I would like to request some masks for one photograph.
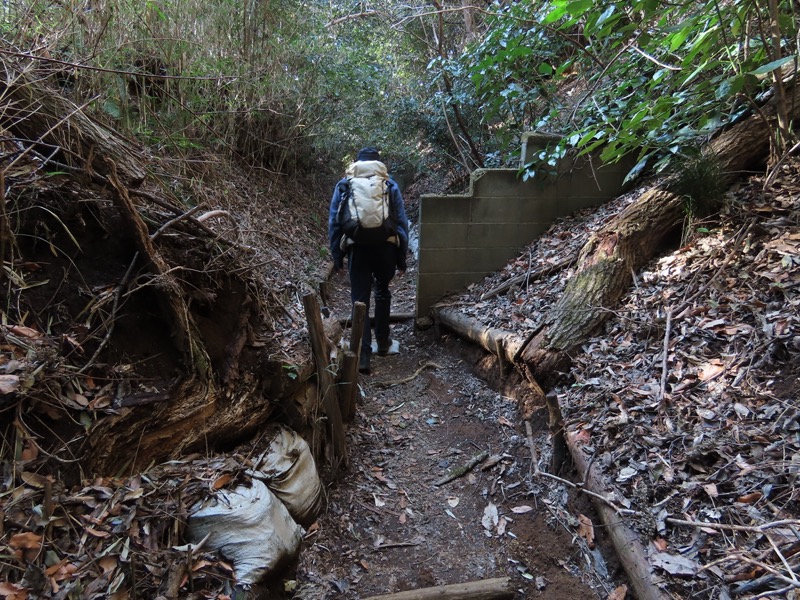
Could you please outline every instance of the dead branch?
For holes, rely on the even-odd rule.
[[[447,475],[434,483],[434,486],[440,486],[463,476],[469,472],[479,464],[485,460],[490,454],[486,451],[485,451],[473,457],[465,464],[453,470]]]
[[[131,262],[115,292],[112,308],[109,317],[109,324],[105,335],[103,339],[88,362],[77,372],[77,375],[81,375],[89,368],[94,365],[101,352],[108,342],[113,332],[116,320],[116,316],[123,290],[126,287],[134,266],[139,256],[139,252],[136,252]]]
[[[595,505],[601,519],[606,527],[617,554],[628,576],[636,597],[640,600],[665,600],[667,596],[656,584],[653,579],[653,573],[645,549],[640,542],[638,534],[632,530],[619,520],[618,514],[605,503],[596,501]],[[601,496],[607,496],[602,478],[588,462],[575,433],[567,433],[567,443],[578,472],[590,488]]]
[[[404,384],[414,380],[424,369],[428,368],[441,369],[441,366],[433,362],[428,361],[420,367],[411,375],[401,379],[382,382],[376,382],[375,387],[386,388]]]
[[[342,23],[352,20],[360,19],[378,15],[378,12],[374,10],[368,10],[364,11],[339,17],[328,22],[325,26],[326,28],[330,28],[341,24]]]
[[[527,284],[531,281],[546,277],[561,270],[574,262],[576,255],[571,255],[554,264],[545,266],[518,276],[513,277],[492,289],[484,293],[480,296],[480,300],[486,300],[502,293],[515,286],[524,282]]]
[[[170,220],[163,225],[155,232],[150,236],[151,241],[155,241],[164,231],[175,224],[184,220],[190,217],[194,213],[199,211],[203,206],[202,204],[198,204],[198,205],[189,210],[182,214]]]

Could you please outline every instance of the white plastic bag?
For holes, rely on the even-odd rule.
[[[308,445],[300,435],[284,427],[279,427],[272,440],[269,447],[255,462],[254,469],[249,473],[253,478],[263,479],[267,486],[286,506],[289,512],[295,520],[305,526],[312,524],[320,509],[322,502],[322,487],[313,457]]]
[[[221,490],[199,505],[192,507],[188,523],[189,536],[193,543],[197,543],[210,533],[206,546],[218,551],[233,563],[237,583],[251,585],[261,580],[268,574],[294,559],[299,551],[303,530],[293,519],[281,501],[260,480],[253,480],[251,487],[240,486],[233,490]]]

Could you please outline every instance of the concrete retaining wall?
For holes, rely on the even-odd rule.
[[[420,200],[417,296],[417,316],[425,316],[432,306],[446,293],[463,289],[500,269],[560,217],[565,216],[579,209],[602,204],[620,194],[623,180],[631,166],[626,164],[598,166],[583,159],[561,162],[560,175],[521,181],[517,169],[484,169],[473,172],[468,194],[446,196],[424,195]]]

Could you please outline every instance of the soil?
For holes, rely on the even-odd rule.
[[[363,376],[355,420],[348,428],[348,465],[329,488],[325,511],[307,533],[297,572],[295,598],[366,598],[407,590],[509,576],[516,598],[561,599],[607,597],[620,583],[612,551],[600,539],[595,549],[574,532],[580,514],[594,520],[589,502],[568,492],[566,486],[534,477],[527,433],[518,416],[527,385],[510,373],[499,379],[499,367],[469,344],[448,335],[438,335],[436,329],[418,330],[411,320],[392,324],[392,337],[399,342],[400,353],[383,357],[373,356],[371,374]],[[415,277],[412,269],[393,283],[393,314],[413,311]],[[349,314],[349,290],[346,274],[331,279],[333,313],[343,318]],[[532,437],[541,455],[549,445],[545,419],[540,418]],[[473,469],[445,483],[441,482],[477,456],[485,457]],[[477,375],[494,373],[495,386]]]

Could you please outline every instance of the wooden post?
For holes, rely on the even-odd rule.
[[[564,429],[563,418],[555,391],[551,391],[546,394],[545,398],[548,411],[548,426],[550,431],[552,444],[551,473],[555,475],[559,475],[565,460],[567,452],[566,441],[564,435]]]
[[[454,584],[406,591],[390,594],[370,597],[364,600],[502,600],[511,598],[515,595],[511,585],[510,578],[506,577],[477,581],[460,584]]]
[[[319,300],[316,294],[308,293],[302,297],[307,321],[313,357],[316,365],[318,383],[324,411],[327,417],[329,438],[332,446],[329,458],[334,468],[341,464],[346,464],[346,441],[341,412],[337,396],[334,377],[330,369],[330,361],[327,340],[325,336],[321,316]]]
[[[358,388],[358,354],[350,350],[345,350],[343,353],[344,358],[342,363],[340,384],[339,389],[339,399],[343,420],[346,422],[353,422],[355,415],[356,396]]]
[[[350,348],[348,348],[358,356],[360,352],[360,346],[363,335],[364,328],[366,326],[366,304],[362,302],[356,302],[353,306],[352,327],[351,331]]]
[[[636,533],[622,522],[618,513],[606,503],[595,499],[595,507],[606,528],[617,555],[628,577],[629,582],[634,591],[633,595],[639,600],[666,600],[669,596],[657,586],[653,579],[653,574],[645,549]],[[609,497],[609,492],[596,468],[588,462],[576,434],[569,431],[566,435],[566,441],[578,473],[585,482],[586,489],[605,498]]]
[[[330,303],[330,300],[328,292],[329,285],[327,280],[319,281],[319,295],[321,303],[324,307],[328,307]]]

